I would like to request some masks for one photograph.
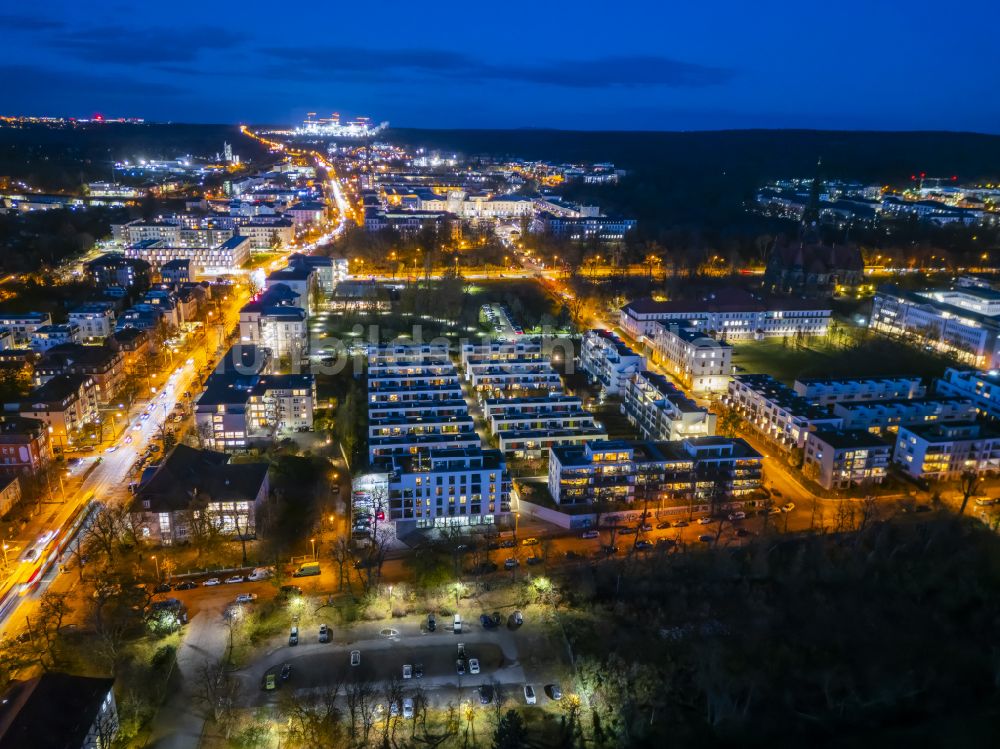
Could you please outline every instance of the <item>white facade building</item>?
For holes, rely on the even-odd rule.
[[[726,343],[715,339],[696,329],[682,328],[673,323],[656,323],[647,337],[652,339],[653,360],[661,366],[694,393],[713,393],[726,392],[732,371],[732,347]]]
[[[716,415],[699,406],[661,374],[643,371],[632,376],[626,384],[621,410],[632,425],[638,429],[644,439],[658,441],[673,441],[693,437],[714,436],[717,419]]]
[[[646,364],[645,358],[628,347],[613,332],[605,330],[590,330],[584,336],[581,343],[580,362],[582,369],[587,372],[591,381],[600,383],[605,393],[611,395],[621,395],[628,379],[637,372],[645,370]]]
[[[85,342],[94,342],[102,340],[115,332],[116,319],[114,305],[106,302],[95,302],[83,305],[71,311],[68,316],[70,323],[79,326],[81,338]]]
[[[970,421],[960,422],[925,424],[899,428],[893,458],[894,463],[913,477],[931,480],[950,480],[959,478],[966,470],[979,474],[994,474],[1000,470],[1000,432],[987,425]]]

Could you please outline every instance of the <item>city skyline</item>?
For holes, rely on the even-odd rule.
[[[384,5],[387,20],[370,24],[362,11],[332,10],[309,4],[298,6],[285,35],[274,35],[274,8],[252,1],[238,17],[206,16],[203,7],[184,1],[168,16],[145,8],[126,14],[114,6],[84,9],[58,0],[44,18],[21,11],[2,14],[7,54],[0,64],[8,82],[5,114],[134,116],[158,121],[295,123],[309,111],[368,115],[400,127],[545,128],[591,130],[673,130],[775,128],[908,130],[931,129],[998,132],[1000,108],[979,96],[997,86],[997,73],[979,62],[990,45],[988,17],[999,12],[985,8],[974,26],[957,16],[922,15],[912,5],[904,16],[889,4],[846,3],[821,11],[782,3],[767,9],[726,2],[711,8],[666,8],[644,2],[620,11],[615,23],[561,4],[540,7],[513,2],[499,20],[484,10],[463,10],[462,27],[475,30],[457,34],[444,16],[421,17],[394,1]],[[848,59],[851,50],[868,50],[862,58]]]

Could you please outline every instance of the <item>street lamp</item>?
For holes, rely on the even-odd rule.
[[[312,550],[312,554],[314,561],[316,558],[315,538],[311,538]]]
[[[152,559],[154,563],[156,577],[156,581],[159,582],[160,578],[157,556],[153,555]]]

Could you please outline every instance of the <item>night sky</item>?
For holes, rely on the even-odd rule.
[[[838,2],[714,0],[708,2],[630,1],[427,3],[384,0],[378,3],[296,2],[211,3],[188,1],[123,3],[52,0],[37,5],[5,3],[0,18],[0,114],[137,116],[158,121],[285,123],[299,121],[307,111],[363,115],[409,127],[533,127],[672,130],[732,128],[943,129],[1000,133],[1000,63],[997,58],[1000,3],[974,1],[953,6],[919,0],[851,0]]]

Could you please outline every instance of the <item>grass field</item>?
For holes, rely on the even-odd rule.
[[[869,336],[846,346],[834,345],[825,338],[806,339],[802,347],[796,347],[793,341],[770,340],[735,344],[733,360],[738,373],[765,373],[789,384],[799,377],[843,377],[903,375],[918,375],[926,379],[941,376],[945,368],[956,363],[950,359],[915,347],[881,337]]]

